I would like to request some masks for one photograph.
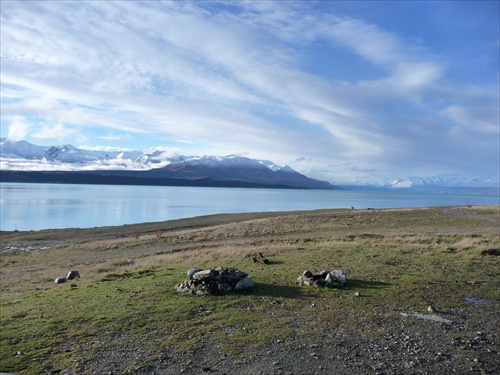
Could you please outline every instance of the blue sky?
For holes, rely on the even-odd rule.
[[[394,177],[450,175],[465,176],[499,175],[499,49],[499,1],[190,1],[1,1],[1,136],[16,140],[23,139],[39,145],[70,144],[80,147],[142,149],[153,147],[190,155],[239,155],[286,164],[309,176],[341,184],[353,181],[376,181]]]

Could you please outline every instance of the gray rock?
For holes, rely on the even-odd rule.
[[[304,285],[306,280],[307,280],[307,277],[303,275],[304,276],[299,276],[297,280],[300,285]]]
[[[187,271],[187,273],[188,279],[192,280],[193,279],[193,275],[198,272],[202,270],[198,268],[192,268]]]
[[[244,273],[245,272],[234,270],[232,270],[226,274],[222,277],[222,280],[226,282],[231,284],[236,283],[241,280],[248,276],[248,274]]]
[[[179,292],[188,292],[190,289],[186,286],[182,284],[179,284],[177,287],[176,291]]]
[[[208,280],[212,279],[215,275],[215,274],[214,270],[209,269],[207,270],[202,270],[197,272],[193,274],[192,279],[195,280]]]
[[[347,280],[345,275],[344,274],[341,270],[336,270],[329,272],[326,276],[325,281],[326,279],[327,284],[335,285],[336,284],[345,284]]]
[[[66,277],[60,277],[55,279],[55,283],[58,284],[65,283],[67,281]]]
[[[311,278],[313,275],[311,271],[307,270],[305,272],[304,270],[303,276],[307,278]]]
[[[252,289],[255,285],[255,284],[250,278],[246,277],[245,277],[239,281],[235,286],[235,290],[245,290]]]
[[[315,280],[309,279],[305,279],[304,281],[304,285],[310,286],[317,285],[314,281]]]
[[[221,282],[217,284],[218,290],[218,292],[222,294],[232,291],[233,288],[232,288],[231,284],[222,282]]]
[[[80,276],[79,272],[75,270],[72,270],[68,272],[67,277],[66,275],[67,280],[72,280],[76,278],[80,278]]]

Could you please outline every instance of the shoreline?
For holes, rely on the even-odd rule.
[[[306,210],[274,211],[261,211],[249,212],[227,213],[219,213],[174,219],[158,221],[131,223],[125,224],[85,227],[50,228],[35,230],[0,230],[0,235],[7,235],[16,233],[20,234],[37,233],[43,232],[46,233],[57,231],[85,231],[98,233],[103,230],[117,230],[136,227],[143,228],[150,231],[149,227],[159,226],[163,226],[170,229],[193,225],[210,225],[211,220],[215,223],[227,223],[233,221],[250,220],[254,219],[289,215],[336,211],[343,212],[364,212],[410,210],[442,209],[451,208],[492,208],[496,207],[500,208],[500,204],[465,204],[463,205],[437,206],[413,207],[371,208],[360,209],[338,208],[325,208]]]
[[[0,228],[4,233],[16,230],[27,231],[32,230],[90,228],[105,226],[133,225],[148,222],[158,222],[196,217],[202,215],[260,212],[275,212],[303,210],[334,209],[349,209],[354,206],[356,210],[374,209],[420,208],[444,206],[462,206],[500,204],[499,194],[463,194],[459,191],[425,192],[401,190],[384,191],[380,190],[296,190],[209,188],[170,188],[121,186],[59,185],[27,186],[27,184],[16,184],[2,190],[2,213],[0,221]]]

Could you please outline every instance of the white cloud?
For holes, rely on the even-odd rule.
[[[493,136],[498,135],[499,129],[499,112],[491,108],[471,107],[464,107],[457,105],[452,105],[441,110],[440,114],[451,120],[459,129],[468,130],[484,133],[485,135],[490,134]]]
[[[45,125],[40,128],[40,130],[32,135],[33,138],[40,141],[59,141],[63,140],[69,136],[78,132],[72,128],[68,128],[61,123],[51,125]]]
[[[134,149],[130,148],[124,148],[117,146],[95,146],[83,145],[79,145],[78,148],[83,150],[94,151],[103,151],[110,152],[117,151],[115,152],[126,151],[134,151]]]
[[[30,129],[30,125],[23,116],[16,115],[11,122],[8,131],[6,138],[11,141],[19,141],[25,139]]]
[[[96,137],[107,141],[118,141],[129,140],[133,139],[133,136],[130,134],[122,134],[118,135],[113,134],[109,135]]]
[[[390,67],[396,62],[401,61],[407,58],[405,43],[398,36],[380,30],[377,26],[355,19],[348,17],[337,17],[333,17],[333,22],[328,26],[324,23],[320,24],[325,28],[325,36],[330,37],[335,43],[339,43],[355,52],[364,58],[378,65],[386,67]]]
[[[2,96],[2,127],[10,126],[13,136],[30,137],[34,140],[99,140],[122,141],[132,147],[135,140],[145,147],[160,146],[162,140],[208,154],[248,153],[251,157],[271,159],[279,163],[287,163],[303,155],[312,173],[329,174],[320,166],[352,163],[352,173],[387,173],[390,164],[394,171],[420,168],[421,161],[417,155],[427,158],[429,143],[439,146],[426,165],[439,163],[442,170],[460,167],[463,143],[471,136],[477,144],[498,134],[498,94],[491,94],[498,86],[465,85],[446,78],[454,60],[442,56],[428,44],[433,41],[419,38],[419,45],[412,38],[359,17],[347,16],[320,2],[315,6],[301,2],[91,2],[8,2],[2,5]],[[24,126],[13,131],[16,117],[24,119]],[[364,168],[368,159],[378,167]],[[307,68],[311,61],[316,68]],[[335,73],[340,66],[344,73]],[[483,153],[473,159],[479,161]]]

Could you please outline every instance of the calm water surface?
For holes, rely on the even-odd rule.
[[[302,190],[180,187],[92,185],[1,183],[0,188],[1,220],[0,230],[38,230],[42,229],[108,226],[170,220],[219,213],[231,213],[261,211],[283,211],[334,208],[349,208],[353,206],[358,209],[375,208],[420,207],[478,204],[499,204],[499,192],[470,194],[460,193],[445,193],[413,192],[405,190],[384,191],[380,190]]]

